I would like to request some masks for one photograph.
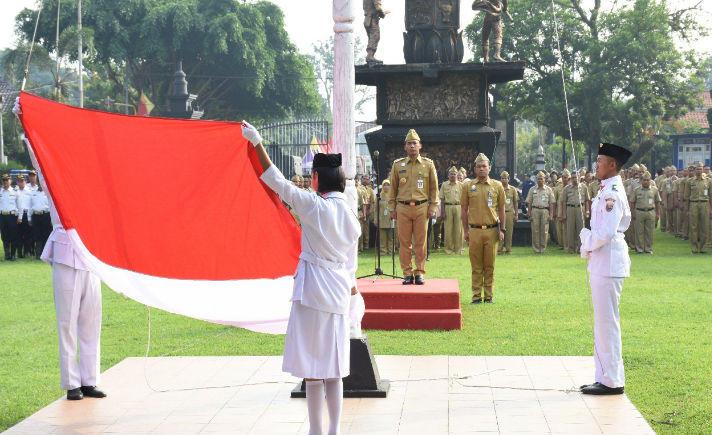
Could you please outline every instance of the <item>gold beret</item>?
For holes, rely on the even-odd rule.
[[[416,131],[414,129],[410,129],[405,139],[406,144],[407,142],[412,140],[416,140],[420,142],[420,138]]]
[[[509,178],[510,176],[508,172],[506,171],[502,171],[500,175],[500,178],[504,178],[505,177]]]
[[[546,176],[543,171],[541,171],[537,174],[536,178],[540,178],[545,179],[546,177]]]
[[[479,153],[475,161],[475,163],[477,163],[481,161],[486,161],[489,163],[490,161],[488,157],[483,153]]]

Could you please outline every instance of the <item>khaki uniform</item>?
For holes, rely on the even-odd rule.
[[[506,231],[503,243],[499,243],[499,253],[506,252],[507,254],[511,253],[512,240],[517,213],[517,206],[519,198],[517,190],[509,184],[505,190],[506,206],[505,204],[506,226],[505,225]]]
[[[506,203],[505,193],[501,183],[488,177],[484,182],[474,179],[463,184],[460,203],[463,210],[467,210],[469,243],[469,252],[472,274],[472,285],[473,301],[481,299],[483,286],[485,299],[491,299],[493,295],[494,283],[494,267],[499,241],[498,214],[497,209],[500,204]],[[512,230],[505,227],[508,231]]]
[[[374,219],[374,223],[377,223],[379,230],[380,252],[382,254],[392,254],[394,245],[393,246],[394,231],[392,231],[393,220],[390,216],[388,205],[388,195],[382,194],[379,204],[380,214],[379,218],[376,222]],[[374,209],[374,213],[376,213],[375,208]]]
[[[667,232],[667,217],[665,211],[665,199],[662,192],[665,183],[667,178],[664,174],[656,177],[655,182],[659,192],[661,199],[660,225],[660,232]]]
[[[531,204],[532,214],[531,228],[532,236],[532,246],[535,253],[543,253],[546,251],[549,227],[549,218],[551,205],[556,204],[555,193],[549,186],[545,185],[540,189],[538,185],[531,188],[528,193],[526,200],[527,204]]]
[[[590,200],[588,189],[585,185],[580,184],[577,186],[570,184],[564,190],[562,194],[563,201],[566,206],[566,231],[568,240],[566,253],[578,253],[580,249],[580,239],[579,234],[584,225],[582,211],[585,214],[587,202]]]
[[[660,191],[663,209],[661,214],[665,214],[666,226],[666,231],[673,235],[676,233],[674,206],[674,199],[672,193],[672,185],[677,178],[675,175],[666,178],[661,185]]]
[[[653,245],[653,237],[656,221],[656,205],[661,202],[661,198],[657,188],[652,186],[645,188],[641,186],[635,190],[629,200],[631,203],[631,208],[634,209],[634,225],[636,233],[636,251],[639,253],[652,253]]]
[[[689,179],[688,177],[682,177],[678,180],[677,189],[677,195],[678,199],[680,228],[679,236],[685,240],[687,240],[689,236],[689,210],[688,205],[685,201],[685,193]]]
[[[709,228],[710,196],[712,189],[712,180],[704,178],[698,179],[696,177],[686,182],[684,198],[689,202],[689,235],[691,247],[693,253],[702,253],[706,252],[706,245]]]
[[[383,13],[381,0],[363,0],[364,20],[364,26],[368,37],[367,46],[367,50],[372,57],[377,49],[380,38],[380,29],[379,22]]]
[[[632,198],[634,192],[640,185],[640,180],[633,178],[625,181],[624,183],[625,191],[628,199]],[[626,241],[630,249],[635,249],[636,245],[636,233],[634,225],[631,224],[625,232],[624,235]]]
[[[559,181],[552,189],[554,193],[556,203],[555,218],[556,242],[559,247],[567,251],[568,241],[566,233],[566,221],[561,221],[558,219],[564,217],[565,202],[563,202],[563,191],[565,187],[563,182]]]
[[[426,244],[428,220],[427,212],[435,212],[438,202],[438,184],[436,171],[433,161],[419,155],[415,161],[407,157],[395,160],[391,172],[391,196],[389,200],[389,209],[396,211],[397,226],[400,244],[399,255],[400,263],[404,276],[419,275],[425,275],[425,264],[427,252]],[[413,269],[411,261],[411,249],[415,250],[415,269]],[[411,247],[411,239],[414,239],[414,246]]]
[[[463,231],[461,217],[461,208],[460,201],[463,184],[456,181],[453,185],[447,180],[441,187],[439,192],[440,200],[444,205],[445,214],[444,218],[445,240],[445,254],[461,254],[463,251]]]
[[[368,234],[364,230],[364,220],[368,221],[364,216],[363,210],[366,199],[366,193],[362,185],[358,185],[357,188],[357,193],[358,217],[359,223],[361,227],[361,236],[360,236],[357,244],[358,248],[358,252],[361,253],[364,249],[364,244],[366,248],[368,247]],[[364,243],[364,237],[366,238],[366,242]]]

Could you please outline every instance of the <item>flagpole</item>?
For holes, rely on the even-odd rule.
[[[79,107],[83,109],[84,105],[83,80],[83,61],[82,57],[83,53],[82,30],[82,19],[81,4],[81,0],[77,0],[78,27],[78,74],[79,96]]]

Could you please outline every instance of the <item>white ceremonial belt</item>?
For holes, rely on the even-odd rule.
[[[310,253],[302,252],[299,257],[301,259],[307,262],[323,268],[330,269],[341,269],[345,267],[345,263],[339,262],[335,262],[320,258]]]

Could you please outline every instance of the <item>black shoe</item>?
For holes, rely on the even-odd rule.
[[[486,298],[485,300],[484,298],[484,303],[493,303],[492,298]]]
[[[403,281],[402,282],[403,285],[408,285],[413,284],[414,280],[413,275],[404,277]]]
[[[423,276],[421,275],[416,275],[415,278],[415,284],[418,285],[424,285],[425,282]]]
[[[67,393],[67,400],[82,400],[84,396],[81,390],[81,388],[73,388],[75,389],[68,390]]]
[[[579,389],[582,390],[585,388],[591,387],[599,385],[599,382],[595,382],[591,384],[585,384],[580,386]]]
[[[82,394],[87,397],[98,398],[103,398],[107,396],[103,391],[99,390],[94,386],[82,386],[81,389]]]
[[[481,299],[476,299],[471,301],[470,305],[475,305],[483,303]]]
[[[614,388],[608,387],[600,383],[595,384],[583,387],[580,391],[584,394],[597,395],[616,395],[623,394],[624,390],[624,387],[618,387]]]

